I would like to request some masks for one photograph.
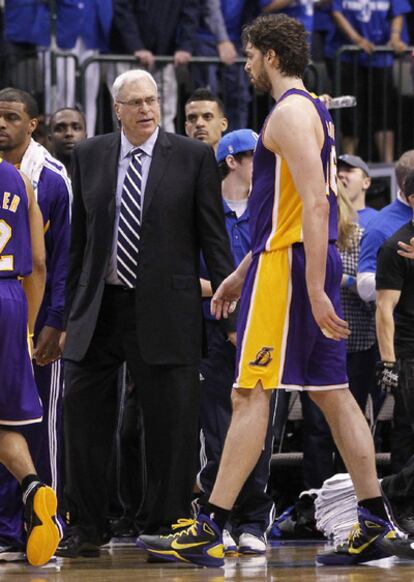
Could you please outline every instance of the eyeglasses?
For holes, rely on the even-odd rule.
[[[159,98],[155,96],[151,96],[144,99],[132,99],[128,101],[115,100],[118,101],[116,102],[122,104],[134,109],[139,109],[143,108],[144,104],[150,108],[154,107],[155,105],[159,103]]]

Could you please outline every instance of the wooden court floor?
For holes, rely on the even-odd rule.
[[[0,563],[0,582],[123,582],[144,581],[153,582],[161,580],[168,582],[218,582],[248,580],[265,580],[277,582],[414,582],[414,562],[400,561],[392,558],[375,562],[365,566],[335,568],[315,567],[314,562],[315,553],[324,545],[310,542],[285,542],[277,547],[269,548],[266,556],[253,557],[227,558],[224,568],[213,569],[197,568],[182,564],[147,564],[145,552],[131,547],[116,546],[102,550],[101,558],[58,559],[41,568],[35,568],[23,563]]]

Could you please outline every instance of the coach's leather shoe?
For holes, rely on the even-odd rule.
[[[85,539],[79,532],[73,531],[75,532],[70,532],[63,538],[56,551],[56,556],[68,558],[87,557],[100,557],[100,545]]]
[[[57,498],[53,489],[39,482],[34,482],[24,491],[23,500],[25,505],[24,516],[25,526],[27,535],[26,552],[27,559],[30,564],[36,566],[40,566],[46,564],[54,554],[60,539],[60,532],[56,521],[57,503]]]

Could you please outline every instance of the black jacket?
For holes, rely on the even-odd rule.
[[[142,356],[147,363],[155,365],[197,365],[202,351],[202,315],[199,276],[199,256],[202,249],[214,289],[233,269],[233,262],[224,221],[217,166],[212,149],[201,142],[160,130],[154,151],[145,192],[138,266],[138,277],[136,291],[136,311],[138,339]],[[88,139],[74,149],[72,233],[66,303],[67,317],[67,333],[64,358],[80,361],[87,351],[97,322],[113,240],[115,212],[115,197],[120,140],[119,132]]]

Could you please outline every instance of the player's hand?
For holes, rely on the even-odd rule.
[[[406,258],[413,259],[414,261],[414,237],[410,239],[410,243],[408,244],[405,243],[401,241],[398,242],[398,246],[401,248],[397,251],[399,253],[398,254]]]
[[[378,388],[383,392],[388,392],[397,388],[399,380],[399,367],[397,362],[386,362],[382,361],[377,364],[376,374],[377,384]]]
[[[227,318],[235,309],[237,305],[237,302],[240,297],[243,284],[243,279],[238,275],[237,271],[235,271],[223,281],[213,296],[211,303],[211,313],[216,319]]]
[[[38,336],[36,346],[33,353],[33,356],[38,366],[44,366],[58,359],[61,355],[59,344],[60,337],[62,332],[59,330],[50,326],[44,326]]]
[[[175,52],[174,57],[174,64],[176,67],[182,65],[186,65],[191,59],[191,53],[187,51],[181,50]]]
[[[218,43],[217,48],[220,60],[226,65],[230,65],[234,64],[235,60],[237,57],[237,53],[236,49],[234,45],[231,41],[225,41]]]
[[[63,354],[66,338],[66,331],[65,331],[61,333],[61,336],[59,342],[59,347],[61,355]]]
[[[152,52],[147,50],[137,50],[134,54],[135,58],[139,61],[141,65],[151,70],[154,66],[155,62],[155,58]]]
[[[319,293],[310,296],[312,312],[316,322],[325,336],[329,338],[337,341],[348,338],[350,334],[348,323],[340,318],[336,313],[332,304],[325,292]]]

